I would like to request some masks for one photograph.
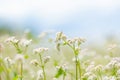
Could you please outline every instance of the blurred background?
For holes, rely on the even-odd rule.
[[[120,0],[0,0],[0,34],[8,33],[13,32],[21,32],[21,30],[25,30],[28,29],[34,34],[38,34],[44,31],[54,31],[52,32],[62,31],[66,34],[70,36],[80,36],[85,38],[89,40],[87,41],[101,41],[107,38],[111,39],[114,37],[115,37],[119,38],[120,30]]]

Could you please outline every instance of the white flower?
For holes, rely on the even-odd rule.
[[[32,41],[31,39],[29,40],[25,39],[21,39],[20,41],[20,45],[26,47],[30,45]]]
[[[94,71],[99,71],[103,70],[103,66],[101,65],[96,66],[94,69],[96,70]]]
[[[11,42],[15,44],[19,42],[19,40],[17,40],[14,36],[12,37],[11,37],[4,41],[8,43]]]
[[[62,40],[66,41],[67,38],[66,35],[62,34],[64,35],[61,36]]]
[[[72,39],[67,39],[68,44],[73,44],[75,41]]]
[[[106,67],[110,69],[115,68],[113,67],[118,68],[120,68],[120,57],[115,57],[117,58],[113,58],[105,67]]]
[[[90,72],[94,70],[95,66],[96,65],[92,64],[90,65],[86,68],[86,72]]]
[[[36,59],[33,60],[29,63],[32,64],[36,66],[39,64],[38,60]]]
[[[87,78],[93,74],[92,72],[86,72],[83,76],[83,78]]]
[[[61,36],[64,34],[61,32],[57,32],[56,35],[56,42],[60,40],[61,40]]]
[[[48,48],[37,48],[33,50],[33,53],[37,54],[40,53],[45,53],[43,52],[48,51]]]
[[[7,57],[4,59],[5,61],[6,62],[12,65],[12,64],[16,63],[9,57]]]
[[[16,54],[15,59],[15,61],[22,62],[24,61],[24,55],[20,54]]]
[[[41,70],[40,69],[37,73],[37,80],[43,80],[43,71]]]
[[[117,71],[117,75],[119,75],[120,77],[120,69]]]
[[[51,57],[49,56],[45,56],[44,59],[44,63],[47,63],[49,61]]]
[[[64,65],[56,66],[56,69],[59,70],[60,68],[65,71],[69,70],[68,69],[67,65],[66,64],[62,64]]]

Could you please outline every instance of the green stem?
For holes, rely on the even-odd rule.
[[[64,41],[74,52],[75,58],[75,62],[76,66],[75,64],[76,68],[76,80],[78,80],[78,70],[79,68],[80,80],[82,80],[81,77],[81,68],[80,64],[78,60],[78,53],[75,49],[75,45],[73,45],[73,46],[68,43],[65,41]]]
[[[1,66],[3,69],[7,78],[5,79],[10,80],[9,72],[7,66],[2,62]],[[1,75],[1,77],[2,77],[2,76]]]
[[[99,71],[100,80],[102,80],[102,78],[101,71]]]
[[[82,80],[82,74],[80,62],[78,62],[79,73],[80,75],[80,80]]]
[[[65,75],[63,75],[63,80],[65,80]]]
[[[24,79],[23,78],[23,63],[21,61],[20,68],[20,80]]]
[[[75,60],[76,68],[76,80],[78,80],[78,65],[77,60],[77,56],[75,56],[76,62]]]
[[[41,64],[43,65],[41,66],[43,71],[44,80],[46,80],[46,78],[45,67],[42,60],[42,56],[39,54]]]

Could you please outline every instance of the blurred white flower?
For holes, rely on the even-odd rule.
[[[48,56],[46,56],[42,59],[44,59],[44,63],[47,63],[50,59],[52,57]]]
[[[40,69],[37,73],[37,80],[43,80],[43,71],[41,70]]]
[[[103,66],[101,65],[97,65],[94,69],[96,70],[94,71],[99,71],[103,70]]]
[[[15,61],[22,62],[24,62],[24,55],[20,54],[16,54],[15,57]]]
[[[87,78],[93,74],[92,72],[87,72],[81,77],[86,78]]]
[[[19,40],[18,40],[13,36],[14,37],[10,37],[4,41],[8,43],[11,42],[15,44],[19,42]]]
[[[29,40],[25,39],[21,39],[20,41],[20,45],[26,47],[30,45],[32,41],[31,39]]]
[[[31,61],[30,64],[37,66],[38,66],[39,63],[37,59],[35,59]]]
[[[62,32],[57,32],[56,35],[56,41],[57,43],[60,39],[61,41],[61,38],[63,34]]]
[[[90,64],[86,69],[85,71],[88,72],[92,72],[94,70],[95,66],[94,64]]]
[[[9,63],[11,65],[15,63],[10,57],[7,57],[3,60],[5,60],[5,62]]]
[[[120,77],[120,69],[117,71],[117,75]]]
[[[33,53],[37,54],[46,52],[47,50],[48,52],[48,48],[37,48],[33,50]]]

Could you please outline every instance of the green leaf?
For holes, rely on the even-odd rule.
[[[59,78],[64,72],[62,68],[60,68],[55,76],[55,78]]]

